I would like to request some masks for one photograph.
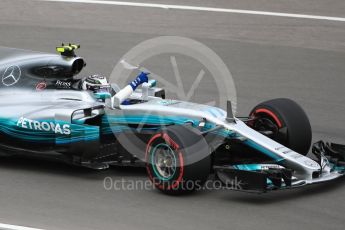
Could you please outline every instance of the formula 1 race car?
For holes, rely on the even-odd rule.
[[[345,174],[345,146],[337,144],[329,144],[321,141],[313,145],[314,160],[306,156],[311,146],[312,133],[309,121],[303,109],[292,100],[283,98],[270,100],[257,105],[246,117],[234,117],[230,100],[226,110],[205,105],[165,98],[164,90],[156,87],[156,81],[148,79],[149,73],[139,71],[138,77],[128,85],[121,89],[115,84],[101,84],[99,79],[92,78],[86,88],[83,80],[76,80],[75,76],[83,69],[86,61],[74,54],[79,45],[62,45],[56,49],[61,54],[49,54],[9,48],[0,48],[0,146],[1,155],[20,155],[58,159],[76,165],[97,169],[105,169],[112,165],[135,166],[145,166],[150,179],[158,189],[166,193],[175,194],[196,190],[206,181],[210,174],[214,174],[216,180],[220,180],[225,187],[247,191],[259,192],[298,187],[304,185],[332,180]],[[123,62],[125,66],[135,69],[130,63]],[[234,181],[240,182],[234,187]]]

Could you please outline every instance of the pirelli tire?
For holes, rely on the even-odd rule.
[[[274,134],[271,138],[276,141],[297,152],[301,154],[306,155],[310,148],[312,140],[312,131],[310,123],[308,118],[305,112],[300,105],[299,105],[294,101],[290,99],[284,98],[280,98],[263,102],[258,105],[251,111],[250,116],[255,119],[251,126],[255,129],[260,130],[260,126],[259,122],[269,124],[271,121],[271,127],[274,133]]]
[[[187,193],[200,189],[206,181],[211,171],[211,159],[209,147],[199,130],[189,126],[170,126],[152,136],[147,145],[145,159],[146,157],[146,167],[148,176],[156,188],[167,194],[176,195]]]

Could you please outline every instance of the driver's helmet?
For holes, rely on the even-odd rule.
[[[96,97],[96,98],[103,99],[110,97],[111,97],[111,94],[110,85],[107,80],[105,76],[99,75],[90,75],[92,76],[88,76],[82,83],[82,89],[85,90],[89,90],[93,92]]]

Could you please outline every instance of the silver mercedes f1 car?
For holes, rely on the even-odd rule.
[[[76,56],[75,51],[80,46],[68,44],[57,47],[58,54],[51,54],[8,48],[0,48],[0,155],[22,155],[32,157],[58,159],[72,164],[100,170],[113,165],[146,167],[149,178],[159,190],[169,194],[178,194],[199,189],[211,174],[226,187],[231,187],[234,181],[241,181],[240,186],[234,187],[243,191],[260,192],[297,187],[332,180],[345,175],[345,146],[321,141],[312,146],[313,157],[307,157],[311,145],[312,133],[309,121],[303,109],[292,100],[283,98],[270,100],[257,105],[246,117],[235,117],[229,100],[226,110],[206,105],[170,99],[166,99],[164,89],[158,88],[154,80],[149,80],[149,73],[140,71],[136,79],[122,89],[115,84],[108,84],[106,78],[96,75],[80,79],[76,78],[85,65],[83,58]],[[136,67],[124,62],[124,66],[135,69]]]

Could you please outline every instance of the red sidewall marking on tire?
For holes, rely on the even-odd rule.
[[[152,142],[158,138],[162,136],[161,135],[159,132],[158,134],[154,135],[149,141],[146,148],[145,157],[146,163],[146,167],[150,181],[151,180],[154,184],[155,182],[151,172],[149,165],[150,164],[149,161],[149,154],[151,147]]]
[[[264,113],[272,117],[277,124],[279,128],[282,128],[282,123],[279,119],[277,115],[271,111],[267,109],[261,108],[263,109],[259,109],[254,112],[254,114],[260,113]]]
[[[169,134],[164,133],[163,135],[163,139],[168,142],[168,144],[176,150],[180,149],[179,148],[179,145],[174,141],[172,141],[174,140],[167,135]]]
[[[164,133],[163,136],[161,133],[154,135],[149,141],[147,145],[145,156],[146,162],[146,167],[148,174],[150,180],[159,188],[168,190],[176,188],[180,183],[182,180],[184,172],[184,161],[182,153],[179,149],[179,146],[168,134]],[[178,177],[177,180],[175,180],[173,184],[168,186],[169,187],[164,188],[162,184],[155,182],[155,181],[151,172],[149,164],[149,151],[150,153],[152,143],[158,138],[159,138],[162,137],[174,150],[178,152],[178,154],[180,165],[179,170],[180,172]]]
[[[159,134],[154,135],[149,141],[147,145],[146,150],[145,159],[147,159],[147,155],[151,147],[152,142],[156,139],[160,137],[161,137],[162,134],[159,133]]]

